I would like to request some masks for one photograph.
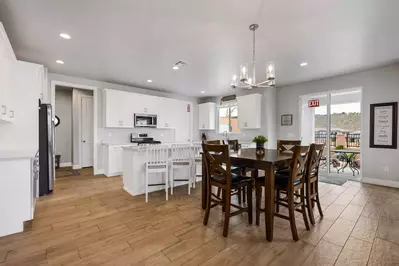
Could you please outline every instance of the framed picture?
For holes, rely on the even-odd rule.
[[[293,123],[293,115],[291,114],[284,114],[286,115],[281,115],[281,126],[291,126]]]
[[[398,115],[398,102],[392,102],[388,103],[370,104],[370,148],[378,148],[397,149],[397,137]]]

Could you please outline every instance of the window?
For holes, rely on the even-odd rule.
[[[229,132],[240,132],[239,128],[238,127],[238,108],[236,102],[235,104],[223,105],[219,107],[219,133],[222,133],[226,131]]]

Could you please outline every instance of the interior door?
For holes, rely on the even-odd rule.
[[[89,167],[93,166],[93,98],[85,96],[81,98],[81,157],[82,167]]]

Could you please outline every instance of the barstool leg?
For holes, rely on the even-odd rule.
[[[165,173],[165,187],[166,201],[168,201],[168,192],[169,194],[168,185],[168,181],[169,183],[168,176],[168,168]]]
[[[171,171],[171,195],[173,195],[174,181],[174,170],[172,166]]]
[[[147,167],[146,168],[146,180],[145,185],[146,183],[145,192],[145,201],[147,204],[148,200],[148,175],[149,175]]]

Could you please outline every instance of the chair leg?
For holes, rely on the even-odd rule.
[[[174,183],[174,170],[172,166],[171,173],[171,195],[173,195]]]
[[[226,191],[225,190],[221,190],[222,192],[222,201],[224,204],[222,207],[222,212],[225,212],[225,208],[226,198]]]
[[[193,172],[193,188],[197,187],[196,186],[196,180],[197,174],[196,176],[197,168],[197,164],[194,163]]]
[[[316,184],[315,183],[311,183],[310,188],[312,196],[315,192],[315,188]],[[312,210],[314,207],[314,203],[315,202],[311,201]]]
[[[252,182],[250,182],[247,186],[247,201],[248,215],[248,219],[250,226],[253,222],[253,214],[252,191]],[[244,197],[245,199],[245,196]]]
[[[279,206],[278,201],[279,203],[281,193],[279,189],[277,189],[276,192],[276,203],[275,205],[276,213],[279,213]]]
[[[205,214],[204,217],[203,224],[206,225],[208,224],[209,217],[211,206],[211,197],[212,197],[211,193],[207,193],[206,204]],[[208,187],[208,191],[210,192],[212,187],[211,186],[210,184],[202,184],[205,185]]]
[[[318,181],[317,181],[314,183],[316,196],[316,201],[320,216],[320,218],[323,218],[323,213],[320,202],[319,196],[318,185]]]
[[[146,182],[145,193],[145,201],[147,204],[148,200],[148,174],[149,176],[148,171],[148,169],[146,169],[146,174],[145,178],[146,178],[145,184]]]
[[[217,190],[217,197],[220,198],[222,190],[219,188]]]
[[[243,203],[246,203],[246,197],[247,191],[245,191],[249,188],[246,186],[244,187],[241,188],[241,189],[243,201]]]
[[[295,218],[294,201],[294,196],[292,192],[291,193],[287,193],[288,195],[288,207],[290,224],[293,240],[296,241],[299,239],[298,236],[296,224]]]
[[[192,170],[192,166],[189,166],[188,173],[189,171],[188,182],[188,195],[192,194],[191,193],[192,179],[191,174]]]
[[[242,199],[241,188],[238,188],[237,191],[237,196],[239,205],[240,204],[242,203]]]
[[[229,222],[230,217],[231,199],[231,190],[229,191],[225,191],[223,190],[225,197],[225,205],[224,203],[225,211],[225,218],[223,232],[223,236],[226,237],[228,236]]]
[[[262,193],[262,189],[261,185],[257,184],[256,185],[255,191],[256,197],[256,225],[259,226],[260,222],[260,213],[261,203]]]
[[[306,187],[306,207],[308,211],[310,223],[313,225],[315,225],[315,221],[313,209],[312,194],[312,184],[307,184]]]
[[[310,228],[307,216],[306,210],[305,193],[305,189],[306,188],[302,187],[300,193],[300,197],[302,205],[301,208],[302,213],[306,229],[309,230],[310,230]]]
[[[168,184],[168,168],[165,173],[165,187],[166,201],[168,201],[168,195],[169,191]]]

